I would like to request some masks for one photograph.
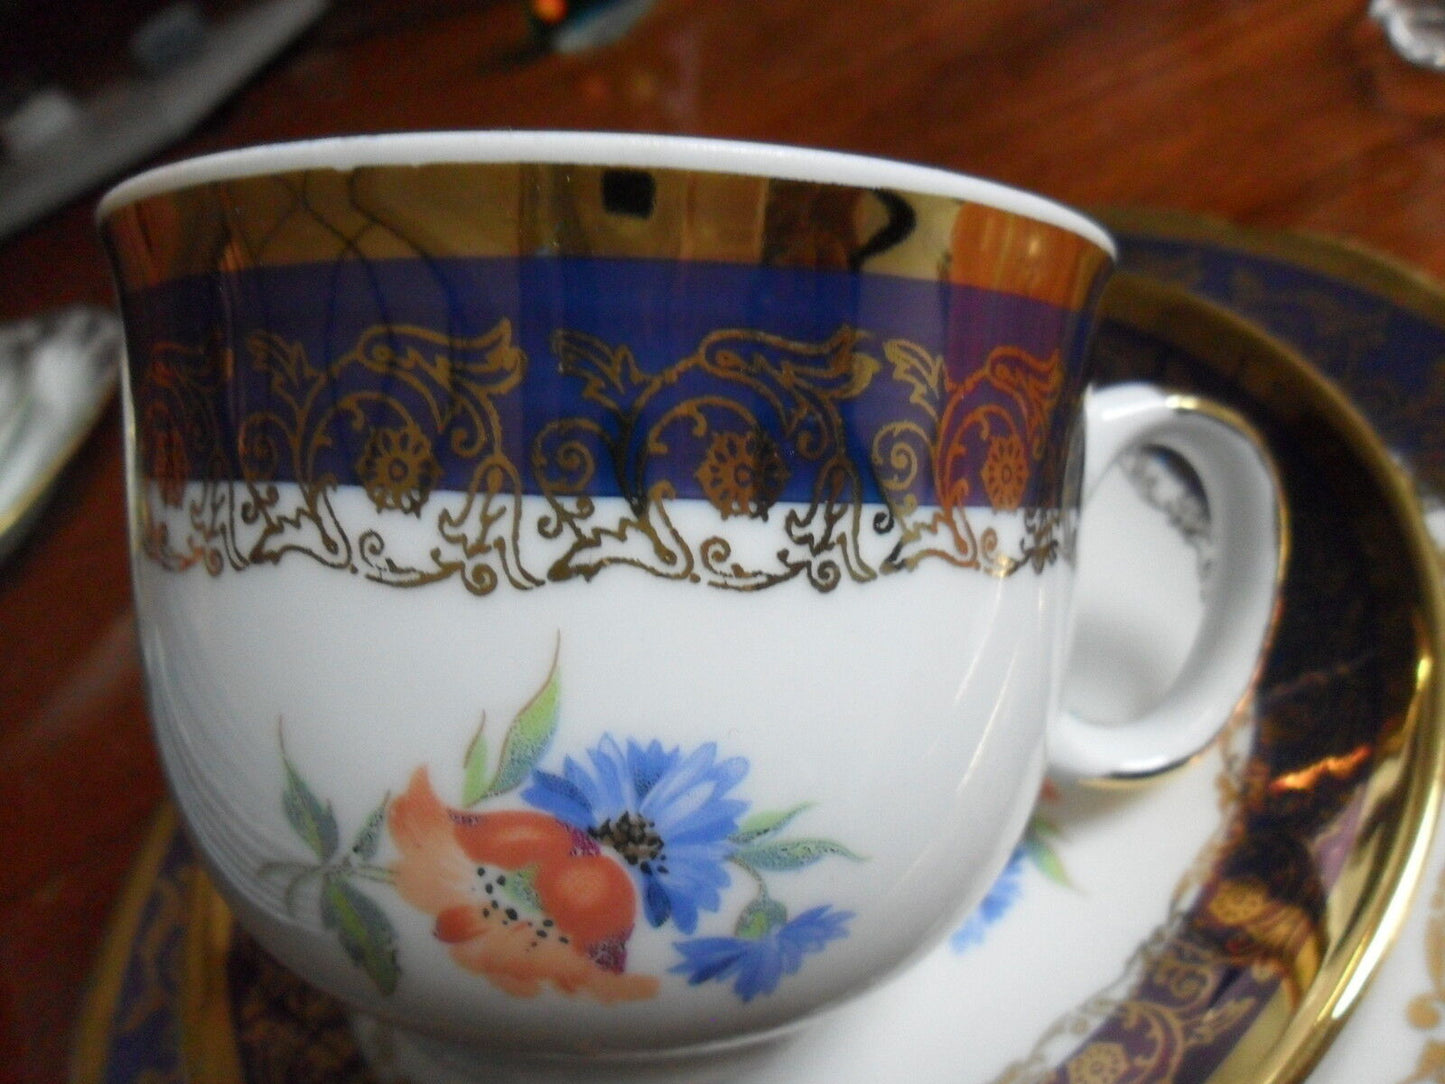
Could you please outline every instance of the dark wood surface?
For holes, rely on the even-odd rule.
[[[498,126],[670,131],[769,140],[878,153],[981,173],[1083,205],[1147,205],[1208,213],[1248,224],[1308,229],[1355,239],[1445,278],[1445,77],[1414,71],[1393,56],[1365,17],[1364,0],[662,0],[620,43],[578,56],[554,56],[531,47],[521,0],[338,0],[319,24],[164,159],[248,143],[342,132]],[[78,1006],[110,911],[163,789],[146,722],[129,600],[118,411],[112,407],[24,544],[0,569],[0,1082],[63,1080]],[[92,231],[93,193],[0,245],[0,320],[79,300],[111,302],[109,275]]]

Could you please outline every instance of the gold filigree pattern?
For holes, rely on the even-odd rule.
[[[1254,999],[1247,997],[1219,998],[1228,974],[1217,951],[1205,942],[1186,937],[1174,938],[1144,974],[1148,992],[1122,1002],[1110,1017],[1112,1029],[1097,1034],[1061,1064],[1047,1079],[1058,1084],[1133,1084],[1137,1082],[1179,1079],[1179,1072],[1192,1049],[1212,1043],[1253,1015]]]
[[[1066,1071],[1068,1084],[1116,1084],[1124,1079],[1130,1068],[1130,1058],[1123,1044],[1112,1042],[1100,1042],[1088,1045],[1069,1062]]]
[[[164,567],[180,571],[200,563],[212,574],[278,562],[291,553],[305,554],[329,567],[363,573],[378,582],[410,586],[458,576],[471,590],[486,594],[504,578],[518,588],[539,584],[517,561],[522,479],[500,445],[502,426],[495,400],[520,382],[526,359],[513,344],[510,324],[503,320],[481,337],[458,339],[408,325],[375,327],[325,369],[315,367],[299,345],[261,331],[249,337],[247,365],[264,379],[264,408],[247,411],[236,423],[233,440],[225,440],[218,415],[222,374],[237,362],[213,348],[163,347],[146,370],[138,395],[146,405],[144,416],[184,417],[193,430],[187,445],[209,449],[208,469],[193,472],[184,518],[168,517],[151,503],[142,508],[141,533],[146,554]],[[338,445],[361,444],[355,475],[378,513],[394,511],[420,518],[439,478],[435,449],[438,439],[470,468],[463,500],[439,512],[434,523],[436,545],[427,564],[394,559],[386,538],[374,526],[357,530],[342,523],[332,500],[343,480],[319,462]],[[171,454],[158,479],[162,505],[179,504]],[[342,373],[365,369],[371,376],[353,382],[355,390],[338,392]],[[279,478],[295,479],[294,494],[283,490]],[[189,363],[165,364],[172,353]],[[162,428],[169,449],[174,428]]]
[[[1045,455],[1049,429],[1064,389],[1063,367],[1058,353],[1039,359],[1019,349],[997,347],[978,370],[961,381],[953,381],[943,358],[909,341],[891,340],[883,348],[894,379],[910,389],[910,402],[921,408],[924,421],[897,421],[882,428],[874,442],[871,459],[892,513],[900,525],[900,543],[890,555],[888,568],[911,568],[927,557],[940,557],[955,564],[1008,576],[1026,563],[1040,570],[1058,555],[1060,518],[1054,509],[1029,509],[1025,542],[1016,555],[1005,554],[993,529],[975,534],[966,509],[975,502],[974,483],[979,480],[994,511],[1018,511],[1033,473],[1049,463]],[[918,472],[930,464],[939,507],[929,515],[921,514],[912,495]]]
[[[278,562],[295,553],[390,586],[416,586],[455,577],[483,596],[503,584],[522,591],[627,565],[662,578],[749,591],[800,578],[819,591],[912,569],[928,557],[1006,577],[1027,565],[1042,572],[1060,553],[1061,452],[1053,443],[1065,385],[1061,358],[1001,346],[963,380],[952,377],[942,359],[906,339],[885,340],[880,355],[869,333],[844,324],[826,339],[803,341],[743,328],[706,334],[690,354],[654,372],[644,368],[628,346],[567,329],[551,336],[556,372],[581,404],[530,424],[522,415],[530,362],[504,319],[480,337],[454,337],[415,326],[377,325],[326,366],[313,365],[304,346],[261,331],[250,336],[242,360],[216,346],[164,345],[141,370],[142,468],[154,481],[140,514],[145,553],[173,571],[201,565],[213,574]],[[881,411],[889,418],[860,456],[856,416]],[[347,486],[365,493],[368,515],[338,505]],[[421,530],[398,527],[396,513],[418,521]],[[972,526],[979,509],[992,513],[984,530]]]
[[[1135,951],[1118,979],[1057,1021],[1041,1036],[1030,1055],[1008,1067],[993,1084],[1133,1084],[1180,1079],[1179,1070],[1194,1051],[1238,1030],[1254,1013],[1257,1001],[1250,995],[1239,996],[1229,989],[1231,958],[1209,942],[1174,923],[1159,928]]]
[[[1424,932],[1423,956],[1430,988],[1411,999],[1406,1008],[1406,1018],[1411,1028],[1426,1034],[1427,1038],[1418,1055],[1413,1071],[1398,1084],[1442,1084],[1445,1080],[1445,1037],[1441,1036],[1445,1023],[1445,876],[1440,876],[1429,899],[1429,913]]]

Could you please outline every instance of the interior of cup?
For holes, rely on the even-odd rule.
[[[1045,197],[991,181],[923,165],[840,152],[776,144],[666,135],[543,131],[478,131],[466,132],[409,133],[326,138],[226,151],[159,167],[118,184],[100,203],[97,216],[102,220],[127,203],[178,188],[250,176],[323,168],[349,170],[367,166],[521,162],[704,171],[925,193],[983,203],[1073,231],[1116,257],[1115,245],[1108,232],[1090,218]]]
[[[482,133],[345,139],[236,151],[160,169],[119,187],[102,206],[103,228],[129,305],[133,392],[141,415],[171,422],[165,438],[140,448],[141,470],[173,491],[201,468],[239,480],[362,486],[380,514],[398,510],[417,517],[432,494],[535,495],[558,501],[620,499],[635,518],[658,498],[703,500],[727,520],[727,552],[701,543],[708,582],[753,587],[806,569],[816,584],[843,573],[864,581],[882,567],[908,568],[937,550],[959,563],[1008,571],[1056,543],[1051,516],[975,528],[969,514],[1064,507],[1068,437],[1085,377],[1083,352],[1090,314],[1110,264],[1106,238],[1086,220],[1036,197],[939,171],[827,152],[657,137]],[[300,364],[311,382],[294,393],[347,406],[284,421],[274,416],[276,377]],[[778,557],[803,543],[785,539],[774,506],[831,523],[808,555]],[[551,553],[520,580],[577,575],[568,553]],[[225,384],[179,394],[177,374],[223,367]],[[877,187],[882,181],[933,185],[925,194]],[[1006,208],[1014,203],[1065,221],[1061,226]],[[403,579],[396,560],[368,574]],[[692,556],[667,563],[693,570]]]

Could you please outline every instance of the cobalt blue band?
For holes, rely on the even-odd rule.
[[[884,275],[672,260],[558,257],[359,260],[261,267],[178,279],[126,298],[133,351],[131,375],[146,475],[168,482],[233,479],[386,487],[390,478],[419,500],[436,490],[468,491],[505,484],[533,494],[621,496],[638,503],[656,495],[734,501],[732,512],[754,514],[778,500],[809,501],[830,490],[844,501],[1049,508],[1060,502],[1065,434],[1083,384],[1086,319],[1079,311],[982,288]]]

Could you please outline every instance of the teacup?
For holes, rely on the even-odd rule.
[[[1043,198],[936,169],[817,151],[689,139],[554,133],[464,133],[339,139],[224,153],[143,173],[110,193],[99,212],[123,301],[130,359],[125,386],[136,601],[158,744],[184,821],[235,916],[279,960],[361,1011],[404,1027],[439,1064],[466,1065],[471,1051],[621,1060],[720,1048],[776,1034],[898,972],[938,940],[985,891],[1022,833],[1046,767],[1073,775],[1139,778],[1184,761],[1209,742],[1245,689],[1272,604],[1281,538],[1273,476],[1258,443],[1222,409],[1147,386],[1087,392],[1087,334],[1114,252],[1098,225]],[[1143,442],[1174,448],[1202,478],[1218,540],[1215,583],[1198,646],[1165,704],[1129,726],[1094,726],[1060,709],[1080,494],[1123,450]]]

